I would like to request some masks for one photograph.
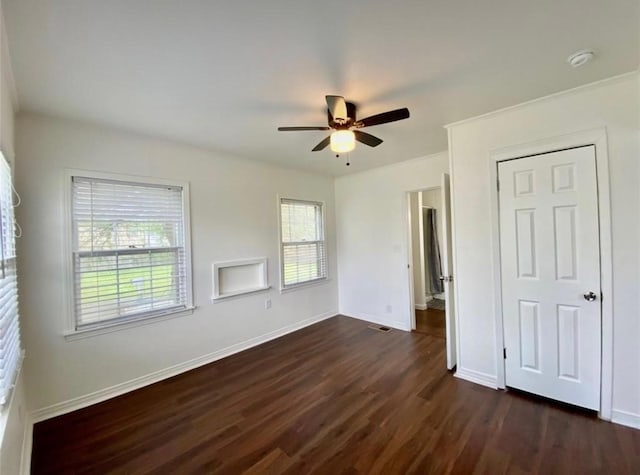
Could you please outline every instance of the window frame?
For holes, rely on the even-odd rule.
[[[15,366],[11,374],[5,374],[9,383],[4,393],[5,386],[0,387],[0,440],[5,431],[7,411],[11,404],[15,393],[15,388],[21,374],[25,351],[23,347],[23,335],[21,331],[20,302],[20,295],[18,287],[18,275],[17,260],[18,256],[16,231],[20,229],[15,214],[15,208],[20,204],[20,198],[15,188],[14,177],[14,159],[9,159],[0,148],[0,161],[4,161],[7,168],[9,180],[8,200],[5,204],[11,211],[10,231],[2,227],[3,209],[0,205],[0,238],[0,281],[10,277],[6,273],[7,267],[12,267],[15,280],[15,319],[17,326],[16,355]],[[5,247],[4,232],[12,235],[13,255],[9,256],[4,255]],[[18,203],[14,204],[15,195],[18,199]],[[12,261],[12,265],[7,266],[7,261]],[[9,352],[2,357],[10,356]]]
[[[64,234],[65,278],[67,294],[66,303],[67,307],[63,334],[66,340],[74,340],[162,321],[173,318],[192,314],[195,308],[193,302],[193,289],[191,243],[190,191],[188,182],[152,177],[111,173],[88,170],[67,168],[64,174],[64,201],[65,205]],[[169,186],[182,188],[182,210],[184,234],[185,276],[186,295],[185,308],[173,309],[157,314],[146,315],[143,313],[136,317],[113,319],[83,328],[77,326],[75,307],[76,300],[75,291],[73,205],[73,177],[82,177],[92,179],[117,181],[125,183],[155,186]]]
[[[304,199],[298,198],[292,198],[287,196],[277,195],[277,202],[278,228],[278,241],[280,263],[279,268],[280,276],[279,280],[280,292],[283,293],[305,287],[320,284],[329,280],[329,262],[328,249],[326,237],[326,202],[319,200]],[[320,206],[321,226],[321,240],[312,241],[308,241],[308,244],[322,242],[324,246],[325,258],[325,275],[317,278],[293,284],[284,285],[284,248],[286,247],[283,241],[282,226],[282,205],[283,201],[295,202]]]

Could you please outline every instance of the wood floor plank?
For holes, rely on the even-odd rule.
[[[75,412],[34,425],[32,474],[203,474],[374,474],[435,473],[474,474],[527,473],[593,473],[640,474],[640,432],[598,420],[594,414],[516,392],[499,392],[457,379],[445,369],[445,342],[440,336],[391,330],[387,333],[370,330],[367,323],[345,317],[336,317],[252,349],[136,391]]]
[[[442,338],[446,338],[446,325],[445,312],[446,311],[432,308],[428,308],[425,310],[415,310],[416,327],[415,331],[437,337]]]

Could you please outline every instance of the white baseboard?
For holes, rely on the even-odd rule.
[[[415,307],[416,310],[426,310],[427,308],[427,304],[416,304]]]
[[[219,350],[167,368],[103,389],[42,408],[33,411],[31,415],[32,424],[80,409],[115,397],[166,379],[259,345],[327,319],[339,315],[335,312],[328,312],[295,323]]]
[[[34,423],[31,417],[27,417],[25,423],[21,456],[20,475],[29,475],[31,472],[31,460],[33,440],[33,429]]]
[[[411,331],[411,326],[409,323],[385,318],[374,315],[359,313],[348,313],[340,312],[340,314],[348,317],[357,319],[362,320],[367,322],[390,327],[396,329],[404,331]]]
[[[464,368],[458,367],[454,376],[458,378],[494,389],[498,390],[497,380],[497,376]]]
[[[611,422],[637,429],[640,429],[640,414],[637,414],[625,411],[613,409]]]

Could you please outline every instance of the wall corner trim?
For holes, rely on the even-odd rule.
[[[611,422],[640,430],[640,414],[637,414],[621,410],[612,409],[612,415]]]
[[[498,389],[497,378],[496,376],[481,372],[461,367],[459,367],[454,375],[456,377],[470,382],[488,387],[496,390]]]
[[[31,414],[31,427],[35,423],[93,405],[169,378],[262,344],[285,335],[338,315],[336,311],[330,311],[305,319],[253,338],[235,344],[230,346],[169,367],[122,383],[45,407],[34,410]]]

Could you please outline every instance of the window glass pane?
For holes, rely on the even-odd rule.
[[[73,185],[74,241],[76,301],[76,320],[79,327],[121,318],[144,317],[174,309],[187,307],[187,268],[184,245],[184,221],[181,188],[109,181],[74,176]]]
[[[321,254],[317,243],[310,244],[301,244],[285,246],[283,250],[284,262],[284,278],[285,284],[289,284],[316,279],[322,276]]]
[[[327,276],[326,259],[323,231],[322,205],[318,203],[282,199],[281,204],[281,227],[282,243],[281,247],[282,275],[282,285],[285,287],[323,278]]]
[[[315,204],[299,203],[295,203],[287,202],[282,204],[282,230],[283,242],[291,242],[314,241],[321,239],[321,230],[320,221],[318,217],[320,206]]]

